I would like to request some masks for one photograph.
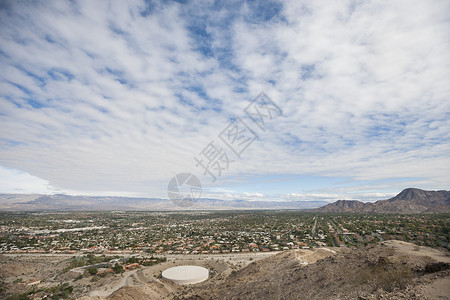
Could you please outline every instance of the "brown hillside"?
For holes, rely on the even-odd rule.
[[[312,299],[378,299],[382,297],[388,299],[446,299],[450,296],[447,292],[450,285],[450,256],[432,249],[398,241],[388,241],[375,246],[356,249],[339,249],[337,254],[333,255],[329,254],[315,263],[304,265],[298,259],[295,251],[286,252],[276,256],[250,264],[249,266],[229,276],[223,283],[208,287],[208,289],[193,287],[187,296],[180,296],[176,299]],[[431,290],[430,286],[439,287],[433,291],[434,295],[427,294]]]
[[[319,212],[347,212],[364,213],[368,212],[373,213],[418,213],[441,212],[450,212],[450,191],[426,191],[413,188],[409,188],[404,190],[395,197],[385,200],[381,200],[374,203],[365,203],[354,200],[340,200],[330,204],[321,207],[315,210]]]

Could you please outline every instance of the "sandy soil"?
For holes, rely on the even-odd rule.
[[[445,252],[435,249],[423,246],[419,246],[411,243],[395,240],[390,240],[388,241],[381,242],[381,245],[385,245],[389,248],[393,249],[397,252],[406,256],[415,257],[430,257],[430,258],[440,262],[450,263],[450,257],[449,252]]]
[[[42,281],[39,287],[49,287],[66,281],[75,288],[73,293],[74,297],[85,297],[85,299],[103,299],[109,296],[118,298],[117,294],[111,294],[126,287],[142,288],[148,293],[154,290],[156,299],[162,299],[168,295],[176,292],[179,287],[159,278],[162,271],[170,267],[186,264],[203,266],[213,271],[210,276],[223,278],[229,275],[231,271],[240,269],[251,263],[277,254],[277,252],[265,252],[263,253],[246,253],[207,255],[174,255],[160,256],[167,258],[167,262],[149,267],[142,267],[136,270],[128,271],[122,274],[115,274],[93,281],[91,277],[73,281],[78,276],[84,273],[84,267],[76,268],[69,271],[64,270],[69,264],[71,257],[83,254],[8,254],[0,255],[0,276],[7,288],[5,293],[0,294],[0,299],[6,299],[9,295],[17,293],[24,293],[32,288],[16,281],[27,282],[38,279]],[[149,256],[145,252],[142,256]]]
[[[450,299],[448,291],[450,284],[450,274],[449,253],[425,247],[418,247],[412,244],[396,241],[388,241],[373,246],[358,248],[347,248],[319,249],[288,251],[266,259],[252,263],[246,267],[232,274],[222,281],[208,286],[195,286],[178,295],[175,299],[207,300],[220,299],[326,299]]]
[[[71,255],[42,255],[38,254],[16,255],[0,255],[0,274],[7,287],[7,293],[0,295],[0,299],[5,299],[9,294],[23,292],[28,289],[24,284],[13,283],[19,278],[25,281],[36,279],[42,280],[41,286],[52,286],[66,281],[74,287],[73,297],[84,300],[97,300],[112,299],[116,300],[173,299],[260,299],[270,297],[274,299],[294,299],[299,295],[313,299],[450,299],[450,253],[399,241],[384,241],[375,246],[363,248],[322,248],[276,252],[205,255],[168,255],[166,262],[150,267],[144,267],[119,274],[113,274],[94,280],[90,277],[74,281],[75,277],[79,276],[82,269],[66,271]],[[210,279],[198,284],[187,286],[180,286],[161,278],[162,271],[170,267],[187,264],[203,266],[210,270]],[[408,279],[402,287],[384,290],[379,288],[390,284],[373,272],[380,267],[388,274],[405,270]]]

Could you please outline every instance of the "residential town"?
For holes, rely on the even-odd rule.
[[[427,246],[449,251],[449,239],[450,219],[448,214],[422,214],[408,215],[374,214],[324,213],[285,210],[281,211],[249,211],[155,212],[124,211],[104,212],[0,212],[0,253],[3,272],[6,276],[0,283],[0,290],[10,295],[9,299],[66,299],[88,294],[99,290],[106,294],[119,289],[128,277],[143,280],[147,278],[157,278],[165,267],[185,262],[209,264],[210,275],[214,276],[216,270],[237,270],[253,262],[287,250],[300,249],[305,253],[309,251],[323,251],[336,254],[337,247],[358,249],[370,244],[377,245],[380,241],[399,240],[414,243],[414,247]]]
[[[119,255],[143,252],[157,255],[174,254],[205,254],[263,252],[331,246],[358,246],[390,239],[402,240],[425,246],[450,249],[449,242],[450,219],[447,214],[399,215],[379,214],[337,214],[294,211],[223,211],[218,212],[42,212],[0,213],[0,253],[93,253],[109,255]]]

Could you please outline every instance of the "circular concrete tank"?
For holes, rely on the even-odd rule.
[[[185,266],[180,266],[169,268],[162,272],[162,277],[166,279],[170,280],[178,284],[192,284],[199,283],[208,279],[209,275],[209,270],[203,267],[197,266],[183,265]]]

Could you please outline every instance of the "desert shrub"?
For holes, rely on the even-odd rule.
[[[2,279],[0,279],[0,294],[3,294],[6,290],[6,284],[4,280]]]
[[[26,293],[22,294],[16,294],[11,296],[6,299],[8,300],[28,300],[30,299]]]
[[[375,290],[380,288],[388,292],[392,292],[395,288],[405,289],[408,284],[411,280],[413,276],[413,273],[411,269],[405,265],[397,265],[389,263],[385,258],[381,257],[377,263],[362,269],[359,276],[361,283],[365,283],[372,284]]]
[[[99,277],[104,278],[109,274],[106,272],[102,272],[104,273],[98,274]]]
[[[19,283],[23,282],[23,279],[22,278],[18,278],[14,280],[13,283]]]
[[[98,273],[98,269],[95,267],[90,267],[86,270],[90,273],[88,274],[94,275]]]
[[[391,270],[383,270],[379,272],[377,280],[380,287],[389,292],[394,290],[396,288],[405,289],[408,284],[411,280],[413,276],[412,275],[411,269],[406,266],[399,266]]]
[[[116,263],[113,269],[116,274],[119,273],[123,272],[123,266],[118,264],[119,263]]]
[[[74,280],[75,281],[79,280],[83,278],[83,275],[81,274],[77,276]]]

